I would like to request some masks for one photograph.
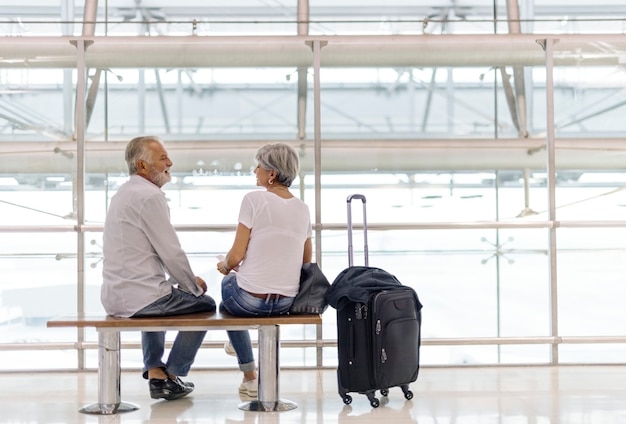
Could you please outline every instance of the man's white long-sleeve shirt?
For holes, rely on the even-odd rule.
[[[169,294],[173,285],[178,284],[179,288],[198,296],[202,295],[202,290],[197,284],[189,262],[170,220],[170,214],[164,192],[156,185],[140,176],[133,174],[128,182],[124,183],[112,198],[105,222],[103,237],[103,284],[101,290],[101,301],[108,314],[127,318],[160,298]]]

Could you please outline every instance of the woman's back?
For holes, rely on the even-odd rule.
[[[296,197],[284,198],[269,191],[256,191],[247,194],[242,201],[239,222],[251,230],[250,237],[245,257],[239,268],[237,280],[240,287],[247,291],[255,293],[277,293],[291,297],[297,293],[305,241],[311,236],[310,214],[307,205]]]

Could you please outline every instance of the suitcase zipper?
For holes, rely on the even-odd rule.
[[[367,319],[367,315],[368,309],[366,304],[362,304],[359,303],[355,304],[355,319]]]
[[[380,335],[382,331],[382,325],[380,320],[377,320],[375,328],[375,332],[376,336],[380,336]],[[380,359],[382,364],[386,364],[387,356],[386,351],[384,347],[382,347],[381,350],[381,355]]]

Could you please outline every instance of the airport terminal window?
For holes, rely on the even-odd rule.
[[[296,64],[278,48],[254,39],[255,54],[241,59],[238,49],[227,50],[228,66],[182,66],[175,55],[161,54],[160,66],[130,66],[119,58],[154,60],[148,52],[114,51],[107,57],[87,48],[85,74],[84,98],[80,98],[77,84],[81,62],[67,40],[58,37],[83,35],[84,5],[64,0],[58,8],[37,0],[23,6],[0,6],[0,34],[5,35],[0,59],[0,287],[0,369],[76,369],[84,352],[87,368],[96,365],[95,331],[46,330],[45,320],[58,313],[100,312],[101,233],[110,198],[128,177],[122,153],[126,142],[140,133],[161,135],[174,163],[172,182],[164,187],[174,223],[195,270],[215,289],[220,282],[213,261],[230,246],[241,196],[254,188],[253,153],[263,142],[292,142],[301,155],[303,173],[292,189],[307,202],[316,220],[315,236],[324,270],[332,280],[347,265],[346,196],[356,192],[367,195],[370,264],[388,269],[417,290],[424,304],[424,339],[460,339],[445,346],[426,343],[421,351],[424,365],[547,363],[552,360],[551,344],[533,342],[550,338],[556,319],[561,363],[613,363],[624,354],[623,313],[618,300],[623,298],[624,213],[623,114],[625,76],[621,66],[623,51],[623,19],[602,11],[624,6],[616,0],[604,0],[595,13],[564,2],[520,1],[521,32],[555,36],[603,34],[602,42],[560,40],[550,92],[547,70],[535,39],[521,63],[473,64],[477,54],[499,59],[510,52],[498,46],[498,53],[463,51],[453,57],[436,56],[427,49],[404,54],[436,58],[429,63],[392,63],[379,44],[361,41],[349,55],[361,65],[351,67],[325,55],[319,68],[320,86],[315,88],[316,68]],[[504,0],[476,2],[466,9],[449,0],[435,0],[415,4],[362,1],[359,6],[310,0],[307,22],[298,22],[297,4],[274,6],[251,0],[212,5],[190,0],[171,4],[117,0],[99,4],[93,36],[180,40],[193,36],[240,42],[249,36],[321,36],[342,44],[334,36],[368,37],[419,36],[437,44],[447,35],[516,35]],[[311,329],[297,329],[286,337],[311,344],[282,356],[289,366],[315,366],[317,351]],[[325,366],[335,365],[333,309],[324,315],[322,361]],[[124,367],[140,367],[137,334],[128,334]],[[229,366],[217,349],[203,349],[200,366]],[[554,123],[555,173],[549,176],[547,132]],[[516,338],[520,344],[482,345],[471,339]],[[315,169],[316,118],[320,123],[321,169]],[[78,137],[76,111],[85,112],[84,138]],[[205,341],[217,348],[225,336],[214,331]],[[554,121],[549,123],[548,99],[554,99]],[[354,241],[357,261],[362,255],[358,231]],[[74,347],[85,340],[86,351]],[[42,52],[44,39],[53,42]]]

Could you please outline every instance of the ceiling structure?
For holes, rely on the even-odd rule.
[[[529,69],[536,68],[545,74],[546,54],[543,43],[548,39],[552,42],[554,66],[576,70],[605,68],[620,73],[626,60],[625,3],[615,0],[604,0],[592,5],[582,1],[538,0],[427,0],[418,2],[406,0],[374,1],[235,0],[208,2],[201,0],[162,1],[150,0],[62,1],[55,6],[44,0],[25,0],[18,6],[0,6],[1,28],[6,36],[0,46],[0,67],[7,90],[12,88],[10,73],[52,69],[76,69],[80,58],[74,43],[77,37],[86,40],[85,65],[90,70],[88,106],[103,100],[99,71],[116,75],[127,69],[183,69],[190,77],[185,86],[161,84],[158,70],[154,93],[163,108],[177,98],[164,91],[207,93],[209,89],[220,91],[223,104],[228,104],[251,90],[267,90],[279,97],[282,87],[260,83],[212,85],[199,79],[196,69],[228,69],[291,68],[298,85],[294,104],[286,104],[274,115],[291,114],[298,107],[297,131],[293,131],[292,142],[312,150],[313,125],[310,110],[303,110],[313,94],[312,75],[315,58],[310,43],[321,42],[319,62],[322,69],[352,69],[355,75],[365,69],[380,68],[393,69],[398,79],[381,81],[387,93],[394,93],[400,81],[405,91],[415,90],[423,131],[398,131],[397,117],[389,117],[389,130],[363,134],[353,130],[345,133],[322,121],[324,132],[324,169],[389,170],[461,169],[466,170],[541,168],[545,165],[546,122],[532,120],[533,108],[545,108],[530,101],[532,90],[546,90],[544,81],[536,82]],[[17,115],[14,102],[30,94],[10,92],[12,102],[0,103],[0,123],[6,122],[0,132],[0,174],[40,168],[54,173],[67,166],[59,152],[76,151],[71,132],[60,124],[36,125],[26,119],[34,102],[23,100],[25,110]],[[567,169],[615,169],[621,167],[626,146],[624,125],[606,128],[603,124],[588,124],[593,119],[619,113],[625,99],[608,97],[587,116],[569,111],[572,118],[564,128],[575,123],[582,131],[562,134],[556,139],[558,167]],[[439,91],[456,101],[467,93],[479,91],[484,98],[492,97],[494,88],[481,80],[492,69],[510,116],[498,118],[514,129],[505,136],[463,133],[453,126],[449,132],[430,133],[428,120],[441,111],[432,97]],[[245,131],[225,138],[206,129],[190,137],[167,127],[166,139],[176,143],[181,169],[193,170],[200,152],[209,151],[219,155],[222,163],[237,163],[243,151],[251,157],[259,142],[282,137],[255,127],[249,130],[261,135],[250,140]],[[86,150],[96,153],[86,164],[94,173],[118,169],[120,153],[126,134],[88,132]],[[322,99],[358,91],[365,101],[341,112],[350,122],[365,114],[364,105],[379,102],[381,83],[357,84],[349,80],[326,87]],[[624,78],[612,82],[583,80],[587,90],[623,92]],[[468,84],[452,75],[456,68],[481,70],[481,79]],[[110,84],[107,96],[137,95],[123,85]],[[572,88],[565,79],[556,83],[555,97],[566,99]],[[412,77],[415,70],[428,70],[433,78],[416,84]],[[28,80],[28,89],[38,93],[48,86]],[[463,120],[459,106],[443,111]],[[482,114],[481,103],[473,104],[471,114]],[[492,116],[487,119],[495,129],[501,124]],[[31,135],[13,128],[35,128]],[[441,83],[438,76],[447,72],[449,78]],[[349,154],[355,159],[346,165],[344,157]],[[64,97],[73,97],[73,90],[65,91]],[[163,111],[163,121],[174,119]]]
[[[313,66],[313,53],[309,44],[317,40],[325,44],[320,53],[320,64],[324,67],[471,67],[544,66],[546,60],[542,42],[547,39],[554,39],[554,66],[620,66],[626,64],[626,36],[619,34],[512,34],[494,35],[482,34],[478,35],[404,35],[388,36],[372,35],[350,36],[306,36],[298,35],[287,37],[274,36],[202,37],[195,36],[171,37],[164,36],[136,37],[125,36],[107,37],[95,36],[90,38],[85,60],[89,68],[252,67],[286,67]],[[6,38],[2,43],[0,65],[4,68],[75,68],[77,64],[77,51],[72,43],[73,37],[36,37]]]

